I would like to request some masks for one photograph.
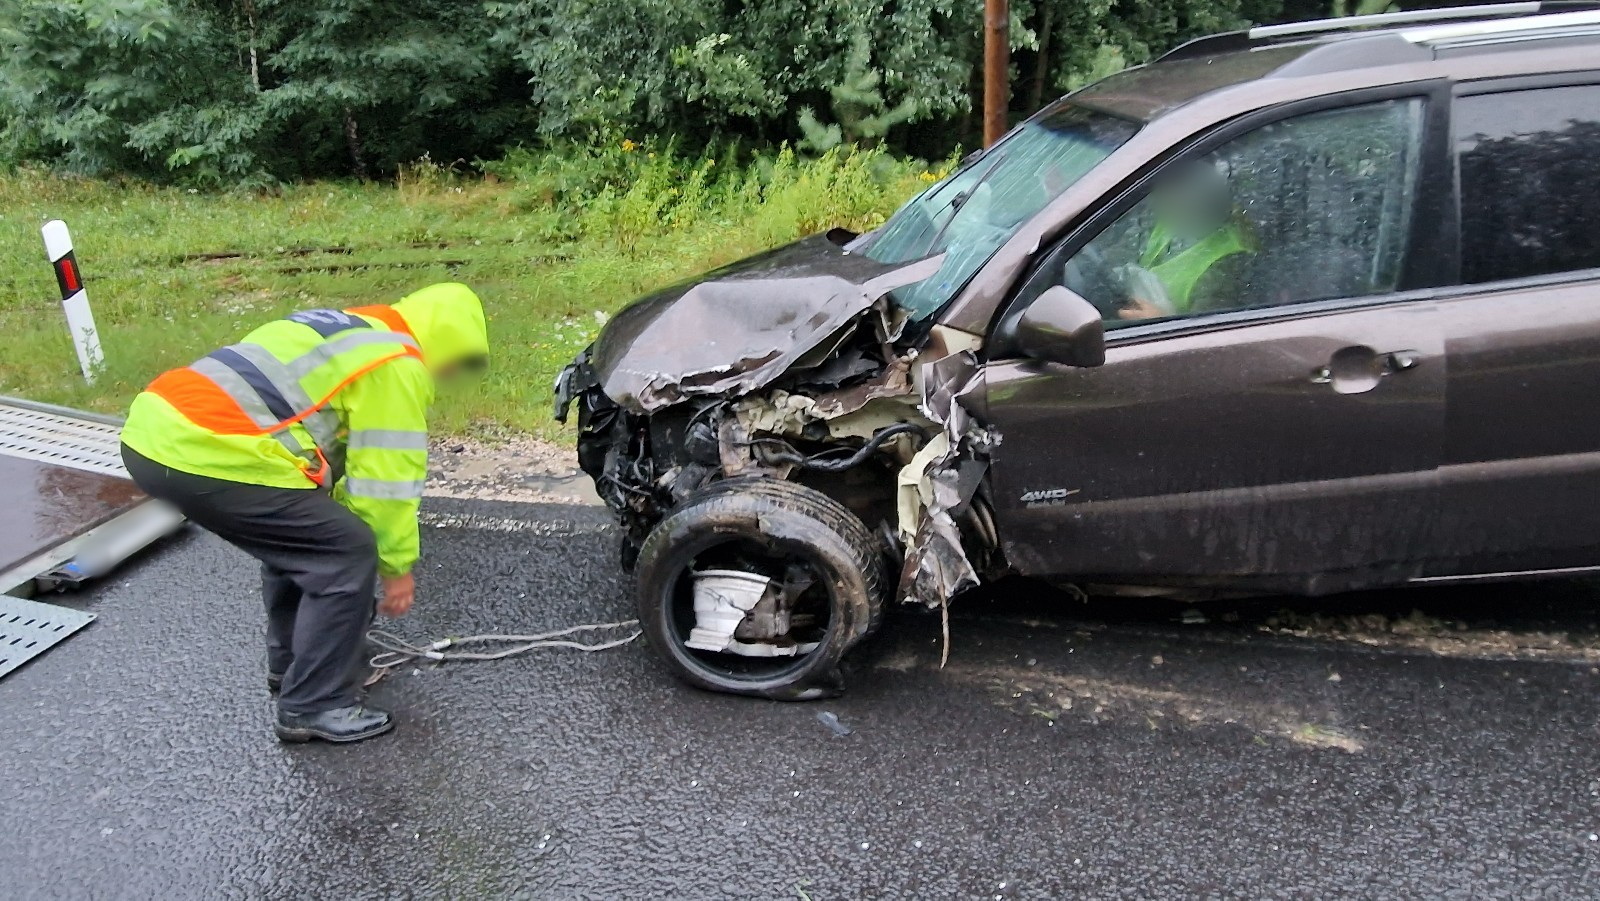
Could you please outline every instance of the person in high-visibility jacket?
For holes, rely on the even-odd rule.
[[[1135,264],[1127,269],[1128,305],[1117,312],[1120,319],[1146,319],[1215,311],[1246,305],[1241,292],[1247,280],[1244,265],[1258,250],[1251,224],[1235,207],[1231,183],[1217,161],[1204,159],[1180,162],[1149,195],[1154,219]]]
[[[417,514],[427,469],[427,415],[437,380],[486,366],[489,347],[480,299],[465,285],[447,283],[426,287],[390,305],[303,311],[253,330],[239,342],[156,378],[132,403],[122,435],[122,457],[133,480],[149,495],[169,501],[193,521],[261,561],[267,614],[268,686],[279,695],[275,732],[283,741],[357,741],[392,729],[390,714],[362,704],[357,665],[381,577],[384,597],[377,609],[390,617],[403,615],[413,602],[412,568],[420,555]]]

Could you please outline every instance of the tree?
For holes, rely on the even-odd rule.
[[[0,109],[5,110],[4,152],[12,159],[42,159],[77,172],[166,173],[197,181],[233,181],[261,173],[280,178],[393,171],[394,164],[429,154],[442,159],[493,153],[514,135],[527,132],[532,112],[511,58],[494,50],[491,24],[476,4],[434,0],[14,0],[0,9]]]
[[[719,129],[765,140],[794,137],[794,108],[831,109],[837,97],[848,108],[852,102],[842,97],[865,72],[877,72],[874,90],[909,119],[959,114],[970,104],[966,83],[970,63],[963,30],[977,22],[957,0],[761,0],[733,6],[700,0],[512,0],[487,4],[489,15],[499,24],[495,39],[524,66],[539,115],[539,130],[546,135],[589,135],[622,131],[671,131],[703,139]]]
[[[220,184],[329,175],[386,176],[400,163],[427,155],[439,160],[495,157],[510,144],[667,135],[697,146],[722,138],[760,144],[799,140],[818,147],[837,142],[881,142],[934,157],[977,143],[973,112],[981,60],[981,5],[970,0],[337,0],[5,0],[0,3],[0,161],[30,160],[82,172],[122,172]],[[1014,114],[1025,114],[1090,79],[1148,59],[1187,38],[1279,16],[1323,15],[1333,0],[1012,0]],[[1378,0],[1339,0],[1366,10]]]
[[[1028,27],[1013,28],[1014,44],[1021,47],[1026,84],[1023,94],[1031,110],[1060,94],[1132,64],[1141,63],[1193,37],[1246,27],[1251,23],[1272,19],[1282,11],[1282,0],[1012,0],[1013,16]]]
[[[270,49],[263,66],[262,102],[272,117],[320,152],[311,162],[312,170],[334,169],[333,155],[341,151],[351,173],[363,178],[372,170],[391,172],[396,164],[428,154],[446,160],[490,151],[528,120],[523,90],[511,73],[512,61],[492,45],[493,24],[485,18],[479,5],[448,0],[255,0],[261,16],[263,44]]]
[[[254,155],[243,148],[259,136],[265,123],[244,73],[237,70],[231,55],[238,36],[209,10],[162,0],[120,0],[94,3],[69,0],[14,0],[0,8],[0,109],[4,110],[3,154],[13,159],[49,159],[73,171],[152,173],[187,168],[217,179],[243,176],[254,167]]]
[[[847,54],[843,76],[840,82],[829,89],[835,124],[823,125],[810,107],[801,107],[798,124],[803,135],[802,146],[817,152],[825,152],[845,142],[873,146],[881,142],[893,126],[908,121],[916,115],[919,105],[917,98],[908,96],[891,108],[881,92],[882,71],[870,67],[870,52],[865,35],[858,35]]]

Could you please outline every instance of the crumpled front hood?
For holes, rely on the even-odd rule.
[[[692,395],[743,394],[768,384],[893,289],[934,275],[943,261],[942,255],[910,263],[884,264],[845,250],[826,235],[816,235],[738,262],[690,282],[643,297],[624,309],[605,327],[593,346],[590,361],[602,389],[611,399],[634,413],[651,413]]]

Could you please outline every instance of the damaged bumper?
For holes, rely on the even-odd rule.
[[[882,553],[901,567],[897,597],[939,607],[997,565],[993,520],[982,490],[988,451],[999,439],[972,417],[965,403],[982,391],[978,359],[968,350],[923,363],[921,343],[904,340],[905,323],[885,297],[890,290],[936,273],[942,258],[889,267],[848,253],[837,236],[818,236],[725,269],[700,282],[647,297],[615,317],[595,343],[562,371],[555,384],[555,417],[564,422],[577,410],[579,463],[625,528],[623,562],[628,566],[656,522],[709,484],[733,477],[761,476],[800,482],[843,503],[880,536]]]
[[[572,404],[582,394],[597,387],[598,383],[588,361],[590,350],[585,348],[574,361],[562,369],[556,378],[553,387],[553,418],[564,424],[568,421]]]

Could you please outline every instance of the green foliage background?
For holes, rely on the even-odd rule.
[[[124,179],[65,178],[26,168],[0,178],[0,311],[0,392],[117,414],[156,373],[188,363],[264,322],[299,309],[385,303],[429,283],[454,279],[472,285],[484,300],[494,353],[487,377],[458,385],[437,409],[441,431],[489,436],[510,432],[554,435],[559,429],[550,419],[550,386],[558,369],[593,338],[607,317],[638,295],[756,252],[836,225],[861,230],[877,226],[904,199],[945,171],[895,159],[882,150],[836,149],[808,159],[788,150],[741,156],[725,144],[682,153],[669,143],[648,141],[599,147],[514,152],[480,172],[423,161],[402,166],[392,182],[316,181],[286,185],[271,191],[210,191]],[[50,267],[40,246],[39,223],[58,216],[70,224],[105,351],[106,369],[91,385],[81,379]]]
[[[982,3],[974,0],[162,0],[8,0],[0,5],[0,160],[87,174],[124,173],[201,185],[260,184],[323,176],[391,177],[399,163],[415,160],[495,159],[514,146],[659,135],[702,145],[731,138],[761,146],[805,139],[813,146],[864,142],[933,159],[975,142]],[[1188,37],[1256,21],[1324,14],[1327,3],[1302,0],[1013,0],[1014,112],[1020,115],[1092,77],[1147,59]]]

